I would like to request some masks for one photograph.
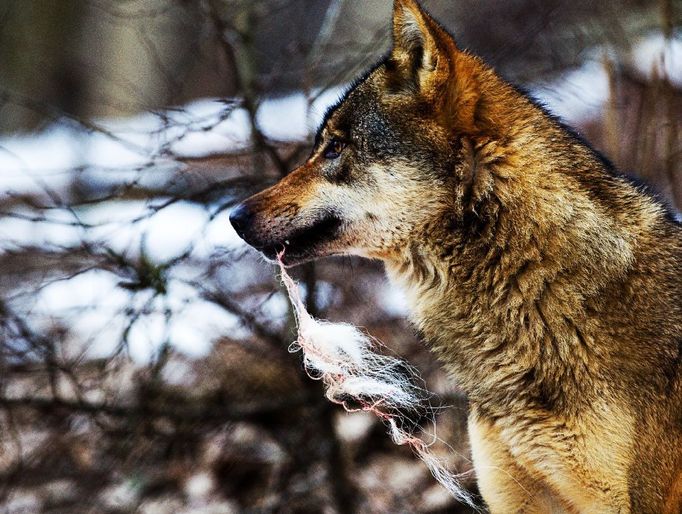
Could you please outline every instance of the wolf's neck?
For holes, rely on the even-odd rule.
[[[474,400],[486,405],[490,398],[524,395],[541,406],[549,406],[563,400],[565,389],[573,383],[583,391],[587,391],[599,364],[593,330],[587,321],[586,308],[605,286],[620,279],[632,262],[634,237],[606,207],[594,201],[575,177],[543,168],[543,174],[531,175],[522,167],[522,172],[515,176],[504,169],[487,169],[489,188],[484,201],[477,203],[475,216],[470,213],[459,218],[460,228],[454,228],[446,213],[441,227],[429,227],[431,233],[404,251],[400,258],[387,264],[388,275],[406,291],[416,325],[456,380]]]

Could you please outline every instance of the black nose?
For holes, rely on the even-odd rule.
[[[252,211],[243,203],[235,208],[231,213],[229,219],[234,229],[241,238],[246,240],[246,235],[248,232],[254,218],[255,217]]]

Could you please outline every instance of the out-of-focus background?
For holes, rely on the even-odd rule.
[[[0,9],[0,513],[355,513],[467,513],[439,486],[409,450],[392,445],[382,424],[367,413],[348,414],[324,400],[320,385],[303,375],[300,356],[287,352],[294,336],[292,315],[274,268],[242,245],[227,222],[230,209],[239,200],[279,179],[306,157],[318,121],[349,80],[388,49],[391,1],[385,0],[3,0]],[[461,46],[481,55],[505,76],[524,87],[623,168],[651,183],[670,204],[682,209],[682,0],[424,0],[424,4],[452,30]],[[358,323],[416,366],[446,407],[438,417],[437,434],[444,442],[434,449],[473,488],[465,429],[466,401],[409,329],[401,294],[389,287],[378,264],[339,258],[296,269],[311,311],[321,317]]]

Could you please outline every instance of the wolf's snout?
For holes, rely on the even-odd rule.
[[[234,229],[241,239],[245,241],[250,246],[264,254],[267,258],[274,259],[279,250],[276,242],[272,240],[270,233],[264,231],[262,227],[263,213],[256,208],[254,208],[252,203],[247,200],[235,208],[231,213],[229,219]]]
[[[234,229],[241,238],[248,243],[250,243],[249,233],[255,217],[255,215],[245,203],[242,203],[235,208],[231,213],[229,219]]]

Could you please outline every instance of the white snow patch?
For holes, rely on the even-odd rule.
[[[639,41],[633,48],[631,58],[631,63],[635,70],[648,79],[659,78],[666,78],[678,88],[682,88],[682,39],[678,38],[666,39],[662,33],[653,33]]]
[[[174,124],[174,128],[165,134],[166,144],[174,155],[184,157],[200,157],[216,153],[247,148],[250,144],[252,136],[252,129],[250,120],[246,110],[219,100],[211,99],[204,99],[195,101],[172,113],[171,118]]]
[[[261,130],[270,138],[283,141],[298,141],[305,140],[316,128],[322,120],[327,108],[335,103],[342,95],[344,88],[333,88],[326,91],[310,102],[303,93],[297,93],[292,95],[263,102],[258,111],[257,122]]]
[[[65,210],[55,210],[48,213],[43,218],[24,208],[13,210],[14,216],[8,216],[0,217],[0,253],[22,247],[69,247],[80,244],[84,231],[79,227],[72,224],[79,221]]]
[[[157,354],[162,344],[168,342],[168,326],[165,314],[164,312],[155,311],[149,313],[137,320],[128,333],[128,352],[133,361],[142,364],[152,361]]]
[[[212,303],[200,299],[188,305],[182,312],[176,314],[171,321],[169,331],[171,344],[175,349],[192,358],[199,358],[208,354],[212,348],[214,341],[222,336],[229,336],[233,338],[243,338],[248,336],[248,331],[242,328],[238,317]]]
[[[93,270],[67,280],[62,280],[49,284],[36,294],[34,304],[31,308],[30,322],[38,326],[49,325],[55,321],[63,323],[69,327],[69,353],[76,355],[86,354],[90,358],[105,357],[111,355],[123,341],[124,333],[128,327],[127,341],[129,354],[134,361],[141,364],[149,362],[158,352],[162,344],[167,343],[179,352],[191,358],[201,358],[209,353],[215,340],[223,335],[242,339],[249,335],[249,331],[241,326],[239,318],[216,305],[201,298],[198,291],[191,286],[173,279],[169,280],[167,293],[154,298],[151,289],[134,293],[118,286],[121,278],[101,270]],[[141,312],[139,317],[129,328],[130,318],[129,312]]]
[[[603,64],[599,61],[589,60],[581,67],[568,72],[552,83],[539,86],[533,89],[533,95],[549,108],[551,112],[570,123],[579,124],[598,116],[609,97],[609,79]]]
[[[276,320],[285,319],[289,311],[289,304],[284,294],[278,293],[270,296],[263,302],[260,304],[259,309],[265,319],[272,320]]]
[[[62,195],[78,174],[81,181],[100,186],[108,186],[129,183],[133,180],[142,180],[145,185],[161,185],[175,167],[169,157],[200,157],[220,152],[238,151],[250,147],[252,138],[251,122],[245,109],[239,106],[239,100],[200,99],[180,107],[157,113],[146,113],[127,118],[94,120],[93,125],[99,130],[83,131],[74,129],[72,124],[58,121],[40,133],[0,138],[0,198],[12,194],[33,194],[44,195],[46,186]],[[322,92],[309,101],[302,92],[279,98],[264,99],[259,106],[256,117],[259,128],[267,138],[284,141],[305,140],[321,120],[326,108],[340,96],[342,87]]]
[[[376,423],[376,419],[374,415],[368,412],[361,412],[349,413],[345,412],[339,412],[336,418],[336,430],[339,437],[346,443],[359,443],[367,436]]]
[[[398,318],[409,316],[410,310],[406,295],[403,290],[390,283],[384,283],[378,299],[379,304],[386,314]]]
[[[195,244],[203,229],[208,222],[208,213],[201,205],[180,202],[165,208],[137,226],[139,233],[132,238],[134,245],[139,237],[145,237],[145,245],[151,257],[158,260],[168,260],[185,252]]]
[[[51,283],[42,289],[37,295],[36,308],[43,312],[65,312],[84,309],[96,304],[103,308],[117,309],[129,302],[130,294],[126,291],[117,287],[118,279],[111,273],[101,270],[92,270],[76,276],[68,280],[62,280]]]
[[[168,360],[162,370],[161,375],[165,384],[178,387],[189,387],[197,378],[198,373],[194,365],[193,367],[190,362],[181,357],[174,356]]]
[[[193,256],[203,258],[207,258],[215,251],[219,249],[231,250],[235,250],[246,247],[246,243],[239,237],[229,221],[229,211],[224,211],[217,215],[208,223],[204,226],[202,234],[195,242],[193,250]]]
[[[43,502],[36,492],[26,489],[15,489],[14,491],[10,491],[3,510],[9,514],[32,514],[40,511],[43,506]]]
[[[216,489],[216,481],[212,474],[205,472],[200,472],[188,478],[184,485],[184,489],[185,493],[191,501],[197,501],[204,500]]]
[[[164,262],[181,255],[200,243],[202,234],[209,220],[209,214],[205,208],[200,205],[187,202],[178,202],[165,207],[155,212],[153,205],[140,202],[112,202],[92,209],[83,217],[84,221],[94,224],[103,223],[88,232],[88,239],[91,243],[100,242],[120,253],[128,255],[137,255],[143,250],[146,256],[153,261]],[[160,204],[164,200],[155,200],[155,204]],[[109,216],[110,222],[106,221]]]
[[[110,273],[100,270],[93,270],[67,280],[59,280],[44,287],[36,296],[36,302],[30,319],[33,324],[41,325],[54,321],[61,322],[68,326],[70,336],[68,350],[73,357],[84,353],[93,358],[109,356],[121,341],[121,335],[125,327],[125,320],[121,315],[122,311],[133,302],[131,293],[118,287],[119,279]]]
[[[132,480],[127,480],[127,481],[114,485],[112,485],[103,490],[100,496],[101,499],[106,506],[112,509],[117,509],[128,510],[134,508],[139,498],[140,488],[134,485]]]
[[[64,126],[52,126],[41,133],[25,136],[15,136],[0,138],[0,199],[12,195],[26,194],[36,192],[43,195],[46,186],[57,193],[63,192],[73,178],[68,170],[76,167],[81,163],[80,146],[78,142],[79,134]]]
[[[596,48],[582,66],[569,71],[550,83],[538,85],[532,90],[534,96],[546,105],[555,114],[570,123],[579,124],[594,118],[600,114],[610,96],[608,75],[604,65],[604,59],[617,59],[615,52],[604,48]],[[667,39],[657,31],[641,39],[633,46],[630,55],[623,58],[630,68],[648,80],[666,77],[677,87],[682,87],[682,41],[679,37]]]

